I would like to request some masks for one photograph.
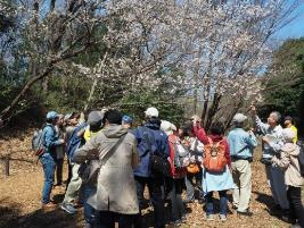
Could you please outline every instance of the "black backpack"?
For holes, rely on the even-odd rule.
[[[300,148],[300,152],[298,156],[298,158],[300,169],[301,176],[304,177],[304,145],[302,141],[298,141],[297,144]]]

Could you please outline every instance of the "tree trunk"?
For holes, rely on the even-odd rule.
[[[208,130],[211,126],[213,121],[212,121],[214,116],[218,110],[219,106],[222,96],[217,93],[215,93],[214,96],[214,98],[211,106],[209,110],[208,109],[208,114],[206,120],[205,129]]]

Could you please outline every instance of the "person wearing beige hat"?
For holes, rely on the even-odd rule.
[[[251,216],[253,214],[249,210],[249,204],[251,193],[251,180],[251,168],[250,164],[252,160],[253,156],[253,150],[257,144],[256,139],[252,131],[248,132],[244,130],[244,126],[247,120],[247,116],[241,113],[237,113],[233,118],[232,122],[235,127],[228,133],[228,141],[230,149],[231,162],[232,172],[234,180],[236,187],[233,193],[233,205],[237,210],[238,214],[247,216]]]
[[[284,170],[285,183],[288,189],[287,192],[287,197],[289,201],[290,205],[290,222],[293,223],[292,228],[299,228],[304,227],[304,210],[301,198],[301,189],[304,184],[304,179],[301,175],[300,171],[300,167],[298,157],[300,150],[299,146],[293,143],[295,136],[295,132],[289,128],[285,128],[282,133],[284,144],[281,148],[280,152],[280,156],[273,156],[271,161],[278,166]]]

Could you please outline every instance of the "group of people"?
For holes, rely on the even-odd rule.
[[[248,127],[248,116],[238,112],[233,118],[231,130],[225,138],[224,127],[222,122],[214,122],[207,133],[201,125],[201,119],[195,115],[178,127],[169,121],[160,119],[158,110],[152,106],[145,111],[145,123],[134,128],[132,117],[123,114],[118,110],[112,109],[90,112],[87,118],[77,113],[59,115],[53,110],[46,115],[47,122],[42,131],[42,139],[44,150],[40,157],[45,177],[42,196],[42,209],[46,211],[55,206],[50,197],[53,185],[62,185],[62,168],[65,153],[68,157],[69,173],[64,201],[59,206],[70,214],[77,212],[75,205],[82,201],[84,209],[84,216],[87,228],[114,228],[116,221],[120,228],[143,228],[141,210],[150,202],[154,209],[154,228],[164,228],[167,221],[165,217],[165,205],[167,201],[170,209],[170,223],[176,228],[186,221],[185,204],[195,201],[206,204],[206,220],[211,221],[215,219],[215,210],[212,193],[219,192],[219,219],[224,222],[227,218],[228,210],[228,201],[227,192],[231,189],[233,198],[233,208],[239,216],[253,216],[250,210],[251,182],[251,163],[253,159],[253,152],[257,144],[254,132],[258,131],[262,134],[263,156],[262,162],[265,164],[274,200],[277,205],[273,208],[282,212],[282,219],[293,224],[293,228],[304,227],[304,210],[301,201],[301,187],[304,183],[297,156],[301,151],[296,144],[297,133],[290,117],[285,118],[286,129],[279,125],[280,116],[279,112],[272,112],[264,124],[256,114],[255,107],[251,106],[251,112],[256,124],[254,129]],[[157,165],[165,171],[165,164],[170,164],[170,170],[166,173],[154,169]],[[146,200],[144,192],[147,187],[150,198]],[[186,198],[182,200],[182,192],[186,188]]]

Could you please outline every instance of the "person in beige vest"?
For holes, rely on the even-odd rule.
[[[139,212],[139,206],[138,202],[135,182],[133,173],[133,169],[138,163],[138,157],[136,148],[137,144],[135,137],[125,128],[121,125],[122,114],[116,110],[109,110],[105,115],[106,125],[103,131],[98,134],[74,153],[74,161],[78,163],[90,160],[94,160],[98,159],[100,163],[100,168],[97,180],[97,189],[89,198],[87,202],[96,210],[96,227],[101,228],[115,228],[115,222],[118,222],[120,228],[132,228],[133,215],[140,213]]]
[[[304,184],[304,179],[301,175],[300,171],[300,167],[298,157],[300,150],[299,146],[292,142],[295,137],[295,133],[291,128],[287,128],[283,130],[282,134],[284,142],[285,142],[281,149],[280,157],[274,156],[271,161],[279,166],[284,171],[285,183],[288,189],[287,191],[287,195],[290,205],[290,222],[295,224],[291,228],[299,228],[304,227],[304,210],[301,198],[301,188]]]

